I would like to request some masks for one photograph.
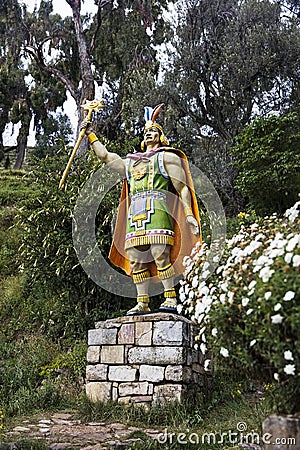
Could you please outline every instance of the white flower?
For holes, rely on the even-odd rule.
[[[209,370],[209,365],[211,360],[210,359],[206,359],[204,362],[204,370],[207,371]]]
[[[233,304],[234,292],[230,291],[228,294],[228,300],[229,304]]]
[[[288,360],[292,360],[293,361],[294,359],[291,351],[289,350],[288,350],[284,352],[284,359]]]
[[[245,255],[250,255],[254,251],[259,248],[262,244],[260,241],[252,241],[249,245],[245,247],[244,251]]]
[[[226,348],[222,347],[221,346],[220,353],[221,355],[225,357],[228,357],[229,356],[229,352]]]
[[[209,293],[209,289],[205,284],[203,287],[204,282],[203,282],[199,285],[198,290],[198,292],[200,296],[203,296],[208,294]]]
[[[250,347],[251,347],[256,344],[257,340],[255,339],[253,339],[250,343]]]
[[[198,318],[197,319],[199,324],[201,324],[202,321],[205,315],[204,314],[200,314]]]
[[[268,282],[274,272],[274,270],[272,270],[267,266],[262,268],[259,273],[259,277],[261,278],[263,282]]]
[[[213,328],[211,331],[212,336],[216,337],[218,333],[218,332],[217,328]]]
[[[180,301],[183,302],[184,302],[184,301],[186,297],[184,292],[180,292],[179,297]]]
[[[182,265],[186,267],[192,262],[189,256],[185,256],[182,261]]]
[[[292,252],[296,246],[297,246],[300,241],[300,234],[296,234],[296,235],[291,238],[293,239],[290,239],[287,246],[286,247],[286,251],[288,252]]]
[[[181,314],[183,309],[183,305],[182,304],[178,304],[177,306],[177,310],[179,314]]]
[[[286,263],[289,264],[290,264],[291,261],[293,256],[293,253],[286,253],[285,258],[284,258]]]
[[[257,283],[255,280],[252,280],[249,285],[248,288],[250,290],[252,290]]]
[[[205,343],[201,343],[200,345],[200,349],[203,355],[206,353],[207,347]]]
[[[300,255],[294,255],[293,260],[293,267],[299,267],[300,265]]]
[[[211,264],[207,261],[206,261],[203,266],[202,270],[204,271],[208,269],[210,265]]]
[[[267,256],[265,255],[261,255],[254,263],[255,269],[254,267],[254,272],[256,272],[261,269],[265,266],[271,265],[273,262],[273,260]]]
[[[300,241],[300,234],[297,234],[291,238],[288,243],[286,247],[286,251],[289,252],[293,251],[296,246],[297,246]]]
[[[271,297],[272,293],[271,291],[267,291],[264,295],[265,300],[267,300]]]
[[[223,304],[225,304],[226,300],[226,294],[221,294],[220,297],[220,302]]]
[[[229,291],[228,290],[228,283],[227,282],[223,282],[220,286],[221,289],[225,292]]]
[[[288,301],[292,300],[295,296],[295,292],[291,291],[287,291],[283,298],[284,301]]]
[[[204,312],[205,310],[205,306],[203,302],[201,301],[197,301],[195,308],[195,315],[198,316]]]
[[[285,215],[288,219],[289,221],[293,223],[298,216],[299,215],[299,211],[298,207],[300,206],[300,201],[298,202],[296,202],[294,206],[287,210],[286,209]]]
[[[274,259],[278,257],[278,256],[282,256],[284,253],[284,249],[282,248],[274,248],[276,249],[271,249],[269,253],[269,257]]]
[[[190,290],[189,293],[188,297],[191,299],[193,299],[195,294],[193,290]]]
[[[271,320],[273,324],[278,324],[282,322],[284,318],[282,315],[278,314],[271,316]]]
[[[295,365],[293,364],[289,364],[284,367],[284,372],[288,375],[295,375]]]
[[[274,373],[274,375],[273,375],[275,380],[278,381],[279,381],[279,374],[278,373]]]
[[[287,240],[285,239],[281,239],[283,238],[283,234],[281,233],[277,233],[274,239],[271,243],[270,248],[274,249],[274,248],[278,249],[282,249],[287,243]]]
[[[197,276],[194,276],[192,280],[192,287],[195,288],[198,286],[199,282],[199,280]]]
[[[247,310],[246,314],[249,315],[253,312],[253,308],[252,310],[251,308]]]
[[[208,270],[204,271],[203,271],[201,275],[203,279],[204,279],[208,278],[211,272]]]
[[[276,312],[280,310],[282,306],[280,303],[277,303],[274,307],[274,311]]]
[[[242,299],[242,306],[245,307],[247,306],[250,300],[248,300],[250,299],[246,297]]]

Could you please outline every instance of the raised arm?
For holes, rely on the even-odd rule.
[[[105,164],[106,164],[114,171],[125,177],[125,162],[118,154],[110,152],[106,149],[105,145],[100,142],[95,134],[91,124],[87,125],[84,121],[81,126],[86,128],[86,134],[88,138],[91,147],[94,152],[99,159]]]
[[[199,225],[193,214],[192,207],[192,203],[191,194],[189,188],[186,183],[186,175],[183,167],[182,162],[180,157],[174,153],[168,152],[164,152],[164,162],[165,168],[169,176],[174,187],[178,193],[181,200],[183,204],[187,222],[190,225],[192,233],[199,236]]]

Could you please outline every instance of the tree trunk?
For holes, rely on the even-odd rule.
[[[86,98],[88,100],[93,100],[95,96],[95,88],[94,79],[92,71],[89,53],[85,35],[83,30],[81,17],[80,13],[81,9],[81,0],[66,0],[71,7],[73,12],[73,18],[78,46],[79,55],[80,61],[81,75],[82,85],[80,92],[79,101],[79,105],[77,102],[77,108],[79,121],[78,125],[77,134],[79,134],[79,126],[84,116],[81,106]]]
[[[22,167],[25,158],[26,152],[27,141],[28,139],[32,114],[29,106],[27,101],[24,99],[20,103],[20,109],[21,123],[22,123],[17,139],[17,157],[15,163],[13,167],[14,170],[20,170]]]

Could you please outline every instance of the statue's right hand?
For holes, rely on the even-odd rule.
[[[93,126],[91,121],[89,121],[83,120],[80,125],[80,130],[86,129],[85,130],[85,134],[87,135],[94,132]]]

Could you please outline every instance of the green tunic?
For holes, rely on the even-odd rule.
[[[153,156],[142,158],[137,161],[130,158],[126,158],[126,177],[129,185],[130,205],[127,218],[125,244],[125,249],[141,245],[154,244],[174,244],[174,234],[173,221],[167,204],[167,200],[171,182],[165,169],[163,161],[165,151],[158,151]]]

